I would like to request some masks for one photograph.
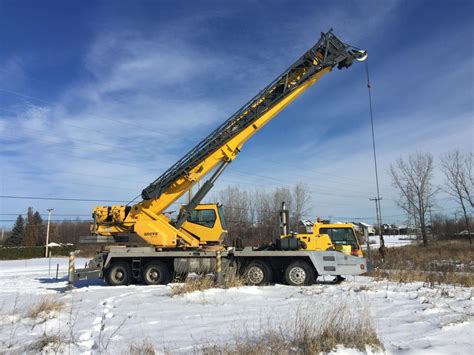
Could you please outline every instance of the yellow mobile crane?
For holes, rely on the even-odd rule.
[[[115,246],[106,248],[91,261],[87,269],[75,271],[73,280],[102,276],[112,285],[121,285],[140,280],[148,284],[157,284],[169,282],[174,271],[181,270],[188,272],[210,268],[217,252],[229,263],[234,263],[245,274],[248,283],[256,285],[271,282],[274,273],[283,272],[287,284],[309,284],[319,275],[359,274],[365,271],[365,259],[337,252],[328,234],[298,235],[290,233],[283,228],[280,236],[271,247],[235,249],[224,247],[222,241],[226,234],[224,219],[218,204],[199,204],[227,166],[235,159],[246,141],[300,95],[335,67],[340,69],[350,67],[354,61],[364,61],[368,53],[343,43],[330,31],[321,34],[320,39],[291,66],[142,191],[142,201],[132,205],[99,206],[94,209],[91,230],[94,236],[118,240],[122,237],[137,235],[147,243],[148,247]],[[177,220],[173,221],[163,214],[169,207],[209,173],[210,177],[187,204],[181,208]]]
[[[233,161],[241,150],[244,143],[300,95],[336,66],[340,69],[349,67],[354,60],[363,61],[367,55],[365,51],[354,49],[341,41],[330,31],[322,34],[320,40],[282,74],[265,88],[158,178],[142,191],[142,201],[132,206],[117,205],[96,207],[93,213],[94,223],[92,229],[92,234],[104,236],[117,236],[135,233],[149,244],[160,248],[195,247],[219,243],[224,234],[214,230],[202,230],[187,222],[192,217],[199,218],[205,215],[219,217],[220,211],[216,205],[198,205],[226,167]],[[162,213],[172,204],[214,169],[215,170],[210,178],[195,195],[193,199],[181,210],[177,221],[173,223]],[[193,212],[202,210],[211,212]]]

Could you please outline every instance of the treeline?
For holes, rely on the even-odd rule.
[[[436,206],[436,197],[440,191],[446,192],[457,205],[462,216],[465,232],[472,244],[472,227],[471,222],[474,209],[474,156],[472,152],[461,152],[456,149],[440,157],[439,162],[440,169],[445,179],[444,184],[437,186],[433,182],[436,165],[433,155],[426,153],[417,153],[404,158],[400,158],[390,166],[390,175],[393,185],[399,193],[398,206],[408,214],[408,225],[414,225],[420,232],[423,243],[426,247],[428,241],[431,207]],[[444,218],[444,222],[437,222],[440,235],[448,235],[452,233],[452,225],[459,223],[459,219],[452,220]],[[433,229],[436,221],[431,221]]]
[[[6,246],[28,246],[26,247],[42,246],[46,245],[47,221],[44,221],[38,211],[34,211],[32,207],[29,207],[25,217],[19,214],[11,231],[6,234],[3,243]],[[50,222],[49,242],[54,242],[60,244],[78,244],[80,236],[90,235],[90,222],[78,220],[67,220],[59,222]]]
[[[437,214],[432,217],[431,229],[431,233],[434,239],[442,239],[469,238],[468,231],[466,228],[466,223],[464,217],[460,214],[458,218],[450,216],[441,214]],[[472,226],[473,224],[473,219],[471,216],[469,219],[469,225]],[[471,229],[470,233],[472,233]]]
[[[281,210],[282,202],[285,202],[287,208],[290,212],[290,218],[289,225],[291,231],[298,231],[300,221],[307,212],[309,208],[310,194],[308,188],[302,184],[298,184],[292,188],[284,187],[275,189],[270,191],[260,190],[251,191],[242,189],[234,186],[230,186],[220,192],[215,199],[222,203],[229,236],[229,240],[232,245],[257,246],[266,243],[271,242],[275,236],[279,234],[279,211]]]

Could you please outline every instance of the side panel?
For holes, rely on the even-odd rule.
[[[326,251],[322,252],[309,252],[309,256],[319,275],[357,275],[365,273],[367,270],[366,259],[354,256],[347,255],[340,252],[332,251]]]
[[[319,275],[357,275],[365,273],[367,270],[366,259],[355,256],[347,255],[337,251],[256,251],[246,247],[244,250],[234,252],[235,257],[250,258],[254,257],[259,258],[270,258],[275,257],[292,259],[304,257],[310,259]]]

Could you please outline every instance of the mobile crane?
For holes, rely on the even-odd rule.
[[[104,277],[111,285],[121,285],[136,281],[142,281],[147,284],[161,284],[169,282],[174,272],[179,270],[188,272],[212,268],[216,253],[221,254],[226,263],[237,265],[239,270],[243,270],[249,283],[257,285],[271,282],[274,273],[281,270],[286,276],[286,282],[290,284],[309,284],[320,274],[357,274],[365,271],[365,259],[337,251],[328,234],[300,235],[290,233],[284,228],[272,247],[236,249],[225,247],[223,241],[227,233],[221,207],[216,204],[200,204],[224,170],[237,156],[246,141],[300,95],[335,67],[339,69],[350,67],[354,61],[365,61],[367,53],[343,43],[330,31],[321,34],[320,39],[285,71],[148,186],[141,193],[142,201],[132,205],[97,206],[93,212],[92,235],[117,241],[135,235],[144,240],[149,246],[143,247],[121,245],[104,248],[89,264],[88,268],[74,271],[74,279],[82,279],[97,276]],[[168,208],[209,173],[211,177],[204,183],[187,205],[182,206],[175,222],[163,213]],[[283,207],[280,224],[285,225],[284,219],[287,215]]]

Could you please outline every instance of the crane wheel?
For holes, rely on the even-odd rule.
[[[168,284],[172,279],[172,275],[170,270],[167,264],[163,262],[159,261],[151,261],[143,268],[142,275],[142,279],[145,284],[150,285],[161,285]]]
[[[259,286],[269,284],[272,280],[273,273],[271,268],[266,262],[258,260],[254,260],[249,263],[245,269],[244,277],[246,284],[254,286]]]
[[[131,272],[131,268],[129,263],[124,261],[114,261],[111,265],[107,270],[105,274],[105,279],[108,285],[113,286],[119,286],[128,285],[131,283],[132,277]]]
[[[286,268],[284,273],[284,277],[286,284],[293,286],[303,286],[312,284],[315,282],[317,275],[313,267],[307,262],[302,260],[299,260],[292,263]]]

